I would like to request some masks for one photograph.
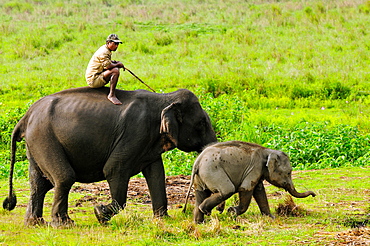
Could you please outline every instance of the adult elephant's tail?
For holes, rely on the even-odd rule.
[[[16,196],[13,189],[13,178],[14,168],[16,153],[16,142],[21,140],[23,136],[23,118],[16,126],[13,131],[11,141],[11,159],[9,175],[9,192],[8,197],[4,200],[3,204],[3,208],[10,211],[14,209],[16,205],[17,201]]]

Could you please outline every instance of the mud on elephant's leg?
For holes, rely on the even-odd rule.
[[[120,206],[116,200],[113,200],[111,204],[105,205],[99,205],[94,207],[94,211],[95,215],[98,220],[100,224],[106,224],[113,216],[117,214],[122,210],[123,210],[126,204],[125,204],[122,206]]]
[[[253,194],[254,199],[255,199],[257,204],[259,207],[261,214],[269,216],[272,218],[274,218],[275,217],[271,214],[269,206],[265,189],[262,181],[260,181],[255,187]]]
[[[233,214],[238,215],[242,214],[246,212],[250,204],[253,192],[253,190],[249,191],[239,191],[239,205],[237,206],[228,208],[228,213],[232,213]]]

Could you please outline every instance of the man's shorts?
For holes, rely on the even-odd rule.
[[[108,83],[110,82],[105,81],[103,75],[103,73],[98,74],[94,75],[92,79],[89,81],[88,82],[89,87],[94,88],[98,88],[102,87]]]

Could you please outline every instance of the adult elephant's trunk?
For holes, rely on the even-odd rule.
[[[307,191],[302,193],[297,192],[293,184],[287,188],[286,189],[291,195],[297,198],[304,198],[310,195],[314,197],[317,195],[315,193],[311,191]]]

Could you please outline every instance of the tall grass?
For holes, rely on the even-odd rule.
[[[235,0],[229,1],[109,0],[100,1],[16,0],[8,1],[0,0],[0,122],[1,130],[0,165],[7,166],[9,151],[9,138],[12,128],[31,103],[44,96],[66,88],[85,86],[84,74],[86,66],[93,52],[101,45],[109,33],[117,33],[123,41],[113,58],[121,61],[158,92],[168,92],[180,88],[188,88],[198,95],[203,106],[210,115],[219,140],[223,141],[235,139],[255,142],[286,151],[290,154],[295,166],[299,169],[346,165],[365,165],[369,154],[368,141],[370,130],[370,83],[369,66],[370,48],[368,27],[370,23],[370,1],[294,1],[249,1]],[[189,172],[194,155],[173,151],[165,155],[166,166],[172,174]],[[122,73],[118,88],[130,90],[146,88],[128,73]],[[341,145],[349,147],[337,152],[330,149]],[[17,158],[24,162],[24,149]],[[343,155],[344,150],[355,154]],[[321,149],[316,153],[311,152],[317,147]],[[294,142],[301,142],[301,147],[297,147]],[[304,131],[307,135],[297,134]]]

